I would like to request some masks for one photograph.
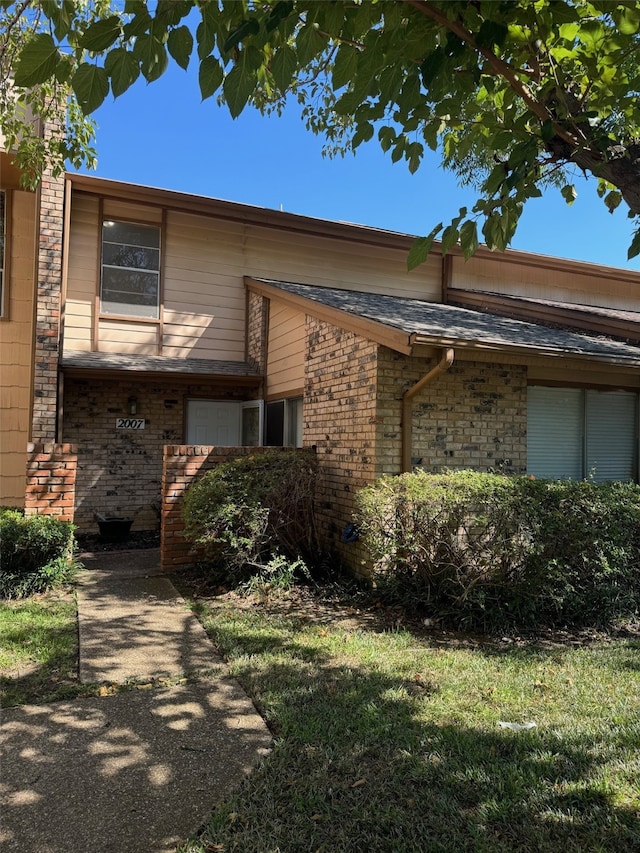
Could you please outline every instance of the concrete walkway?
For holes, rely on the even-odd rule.
[[[245,693],[228,675],[206,634],[167,578],[158,576],[158,551],[112,552],[82,559],[90,571],[83,574],[78,592],[81,681],[88,684],[134,682],[139,686],[119,693],[40,706],[24,706],[4,711],[0,731],[2,745],[0,841],[4,853],[172,853],[205,822],[216,802],[222,802],[271,745],[270,733]],[[166,678],[167,686],[159,688],[143,681]]]

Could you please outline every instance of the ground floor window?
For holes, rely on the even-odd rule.
[[[601,391],[586,389],[531,386],[528,391],[527,436],[527,470],[531,475],[556,479],[576,479],[591,478],[598,482],[616,480],[623,481],[638,480],[638,394],[624,391]]]
[[[302,409],[303,401],[302,396],[278,401],[268,402],[265,405],[264,444],[268,446],[285,446],[302,447],[303,432]]]
[[[187,402],[185,438],[186,443],[207,446],[302,446],[302,397],[264,403],[260,400],[239,402],[202,399],[192,399]]]

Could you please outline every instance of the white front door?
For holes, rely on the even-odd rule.
[[[242,404],[237,402],[205,400],[194,400],[187,401],[187,418],[186,443],[193,445],[218,446],[240,446],[242,442],[241,438]]]

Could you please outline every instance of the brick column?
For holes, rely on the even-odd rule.
[[[261,295],[248,290],[247,319],[247,345],[246,350],[247,362],[252,365],[261,373],[266,373],[268,315],[269,301]]]
[[[56,178],[46,171],[41,181],[40,198],[36,302],[34,366],[34,399],[31,437],[34,442],[52,442],[56,437],[58,382],[58,366],[60,326],[62,273],[62,255],[64,216],[64,176]],[[44,132],[48,137],[60,132],[60,128],[47,125]]]
[[[45,443],[41,444],[29,444],[27,451],[27,477],[25,497],[25,515],[41,514],[58,516],[61,520],[73,521],[75,505],[75,488],[77,465],[77,450],[75,445],[65,444]]]

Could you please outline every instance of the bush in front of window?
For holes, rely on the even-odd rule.
[[[73,559],[74,539],[74,526],[69,522],[50,516],[24,516],[20,510],[6,509],[0,511],[0,539],[2,546],[0,569],[0,598],[24,598],[70,582],[76,574],[76,566]]]
[[[315,456],[311,451],[267,450],[220,464],[189,487],[185,495],[183,513],[186,537],[206,561],[237,577],[259,573],[268,575],[274,565],[273,558],[284,557],[301,565],[313,565],[317,555],[317,541],[314,508],[314,499],[317,465]]]
[[[382,595],[458,629],[491,632],[565,626],[606,626],[619,619],[636,617],[640,609],[640,486],[628,483],[595,484],[588,481],[554,481],[462,471],[433,475],[420,471],[398,477],[385,477],[358,493],[358,525],[373,563],[373,579]]]

